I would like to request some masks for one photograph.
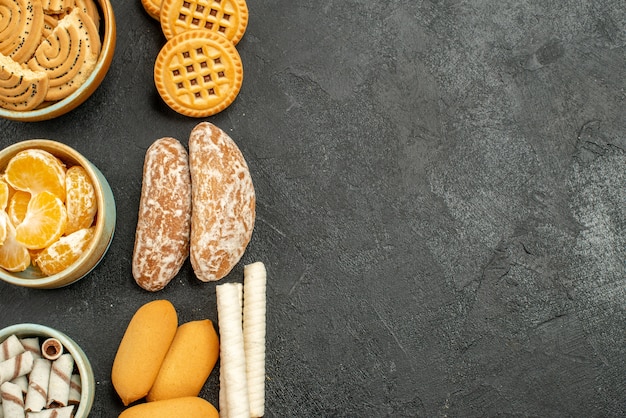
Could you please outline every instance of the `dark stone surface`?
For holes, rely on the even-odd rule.
[[[238,143],[249,164],[258,194],[257,223],[251,243],[240,264],[224,281],[241,281],[243,264],[259,260],[268,267],[267,416],[468,416],[626,417],[626,155],[625,82],[626,10],[621,0],[575,1],[456,0],[304,2],[272,0],[249,2],[250,23],[238,48],[245,67],[244,87],[233,105],[209,120],[228,132]],[[0,122],[0,146],[40,136],[65,142],[83,152],[109,179],[119,208],[115,238],[105,260],[85,279],[65,289],[46,291],[19,289],[1,283],[0,327],[29,320],[62,329],[77,340],[91,358],[98,382],[93,417],[114,417],[122,408],[111,386],[110,371],[116,347],[131,316],[142,303],[161,297],[173,301],[182,321],[204,318],[216,320],[215,285],[197,282],[188,263],[165,291],[151,295],[134,284],[130,266],[145,150],[158,137],[173,136],[185,142],[196,121],[173,113],[160,100],[153,85],[151,68],[163,41],[158,24],[145,14],[139,1],[113,0],[118,22],[118,44],[111,71],[95,95],[69,115],[43,123]],[[201,395],[217,403],[217,376],[214,372]]]

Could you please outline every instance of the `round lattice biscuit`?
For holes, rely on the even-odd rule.
[[[231,104],[239,93],[243,80],[243,68],[240,56],[233,44],[223,36],[204,30],[191,30],[182,33],[167,41],[157,56],[154,71],[155,85],[160,95],[169,107],[181,114],[193,117],[207,117],[222,111]]]
[[[80,9],[74,8],[72,12],[61,19],[51,33],[35,52],[34,57],[27,63],[32,70],[40,70],[46,72],[50,81],[46,97],[46,101],[54,101],[63,99],[73,92],[88,78],[96,64],[101,47],[101,43],[98,32],[91,18]]]
[[[32,55],[40,41],[44,23],[44,14],[41,2],[38,0],[0,0],[0,53],[11,58],[19,63],[25,63]]]
[[[202,29],[223,35],[236,45],[243,36],[247,27],[248,19],[248,8],[245,0],[162,0],[160,14],[161,28],[166,38],[171,39],[176,35],[191,29]]]
[[[148,14],[150,16],[158,21],[160,20],[161,0],[141,0],[142,5],[144,9]]]
[[[11,110],[21,111],[34,109],[44,101],[49,82],[45,72],[39,71],[33,71],[23,67],[12,59],[0,54],[0,107]]]

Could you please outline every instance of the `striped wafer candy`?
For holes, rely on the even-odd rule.
[[[68,406],[70,388],[72,372],[74,367],[74,360],[70,353],[61,355],[57,360],[52,362],[51,370],[48,387],[47,406],[50,407]]]
[[[29,385],[25,400],[25,407],[27,411],[41,411],[47,404],[47,395],[52,361],[44,358],[39,358],[34,360],[33,368],[29,376]]]
[[[19,386],[10,382],[4,382],[0,387],[0,396],[2,399],[2,407],[5,418],[25,418],[23,393]]]
[[[28,352],[24,352],[0,363],[0,384],[10,381],[20,376],[28,374],[32,370],[34,359],[32,353]]]
[[[0,344],[0,362],[4,361],[21,353],[25,351],[25,348],[22,343],[17,336],[11,335]]]

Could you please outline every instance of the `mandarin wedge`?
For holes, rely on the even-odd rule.
[[[44,191],[31,198],[29,202],[26,214],[23,221],[16,228],[16,240],[29,249],[40,249],[45,248],[53,243],[63,235],[67,222],[67,215],[65,207],[60,198],[48,191]]]
[[[11,159],[7,165],[5,173],[5,179],[10,186],[17,190],[25,191],[35,195],[41,192],[46,191],[54,194],[64,202],[65,200],[65,166],[60,160],[50,153],[46,151],[38,149],[28,149],[18,153]]]
[[[49,276],[58,273],[62,271],[78,260],[87,248],[94,235],[94,227],[79,230],[60,238],[48,247],[37,254],[34,258],[34,262],[45,275]]]
[[[13,225],[19,225],[23,221],[26,214],[31,196],[29,192],[19,191],[15,191],[9,200],[8,206],[6,210]]]
[[[7,207],[10,196],[10,187],[4,180],[0,179],[0,210],[5,210]]]
[[[0,247],[0,267],[1,267],[8,271],[15,272],[23,271],[30,265],[31,259],[28,249],[15,240],[15,229],[11,223],[7,215],[4,211],[0,211],[0,221],[6,226],[6,235],[5,239]]]
[[[80,166],[72,166],[67,170],[65,179],[66,195],[66,205],[68,220],[65,233],[66,235],[84,228],[89,228],[92,224],[97,211],[97,201],[94,187],[85,169]]]

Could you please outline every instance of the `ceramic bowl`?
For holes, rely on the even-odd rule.
[[[66,286],[84,277],[101,261],[108,249],[113,236],[116,220],[116,208],[113,193],[105,177],[95,166],[76,150],[64,144],[55,141],[44,139],[33,139],[20,142],[10,146],[0,151],[0,172],[3,172],[10,159],[20,151],[33,148],[40,149],[50,152],[65,163],[67,167],[78,165],[82,166],[88,174],[95,189],[98,208],[95,223],[95,234],[90,244],[80,258],[66,269],[54,275],[46,276],[36,267],[32,265],[22,272],[8,272],[0,267],[0,280],[16,285],[25,287],[50,289]]]
[[[85,101],[100,85],[109,69],[113,58],[116,41],[116,25],[115,18],[112,6],[109,0],[95,0],[99,7],[100,19],[100,31],[102,43],[101,51],[94,70],[84,83],[75,91],[63,100],[51,103],[33,110],[25,111],[17,111],[0,108],[0,117],[12,120],[30,122],[46,120],[58,117],[74,109]]]
[[[81,378],[81,396],[79,405],[75,411],[74,418],[87,418],[92,407],[95,395],[95,379],[92,367],[85,353],[76,342],[62,332],[43,325],[27,323],[23,323],[10,326],[0,330],[0,343],[13,335],[19,338],[38,337],[41,345],[47,338],[55,338],[62,344],[64,351],[71,354]]]

